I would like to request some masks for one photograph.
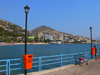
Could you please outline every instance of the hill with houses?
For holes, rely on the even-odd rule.
[[[34,42],[34,41],[37,42],[47,42],[56,41],[60,41],[64,43],[91,43],[90,40],[90,38],[88,38],[81,36],[71,34],[63,32],[56,31],[56,30],[50,27],[43,25],[39,27],[30,31],[28,31],[28,36],[34,36],[35,37],[33,41],[33,39],[29,39],[29,41]],[[10,40],[16,38],[18,42],[18,39],[20,43],[22,41],[26,38],[24,38],[25,32],[25,28],[23,28],[13,23],[12,23],[9,21],[4,20],[0,19],[0,27],[4,29],[4,31],[8,32],[10,33],[5,35],[7,36],[4,36],[1,31],[0,37],[8,37],[9,35],[10,39]],[[99,41],[94,39],[93,38],[93,43],[99,43]],[[13,37],[9,34],[11,34],[14,35]],[[16,34],[18,35],[16,37],[15,33]],[[12,34],[13,33],[15,34]]]
[[[19,26],[15,24],[10,22],[11,21],[5,21],[7,20],[0,19],[0,27],[4,28],[4,30],[6,30],[10,32],[14,32],[20,34],[25,34],[25,29],[24,29]]]

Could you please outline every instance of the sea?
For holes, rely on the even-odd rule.
[[[27,45],[27,54],[33,54],[33,58],[36,57],[46,56],[59,55],[62,53],[63,54],[79,53],[84,52],[89,52],[87,51],[91,52],[91,48],[91,44],[62,44],[58,45],[54,44],[39,44],[35,45]],[[25,53],[25,45],[6,45],[4,46],[0,46],[0,60],[8,59],[12,59],[23,58],[23,56]],[[19,74],[20,73],[24,73],[24,69],[23,71],[17,70],[19,71],[11,71],[11,75]],[[92,46],[96,46],[99,52],[100,50],[100,44],[93,44]],[[5,75],[5,71],[4,73],[0,73],[0,75]],[[100,57],[100,51],[98,54],[98,57]],[[0,68],[2,69],[1,66]]]

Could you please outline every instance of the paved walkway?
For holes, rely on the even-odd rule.
[[[90,60],[88,65],[83,65],[80,67],[81,66],[69,65],[65,66],[53,69],[46,70],[38,72],[29,73],[28,75],[100,75],[100,59],[96,60]]]
[[[81,67],[79,66],[73,66],[69,68],[65,68],[65,69],[54,72],[53,72],[46,74],[43,75],[100,75],[100,59],[98,60],[96,60],[89,62],[89,65],[82,65]]]

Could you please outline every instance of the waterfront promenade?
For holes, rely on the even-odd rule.
[[[82,65],[81,67],[79,66],[75,66],[74,64],[65,66],[52,69],[42,71],[38,72],[34,72],[26,74],[28,75],[100,75],[100,57],[98,60],[94,60],[93,58],[93,60],[89,60],[89,64],[87,65]],[[21,74],[19,75],[23,75],[25,74]]]

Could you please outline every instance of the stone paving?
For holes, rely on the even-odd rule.
[[[73,64],[74,65],[69,65],[57,68],[46,70],[38,72],[33,72],[26,75],[100,75],[100,59],[97,60],[90,60],[88,65],[82,65],[81,68],[78,64],[78,66],[76,66]]]

